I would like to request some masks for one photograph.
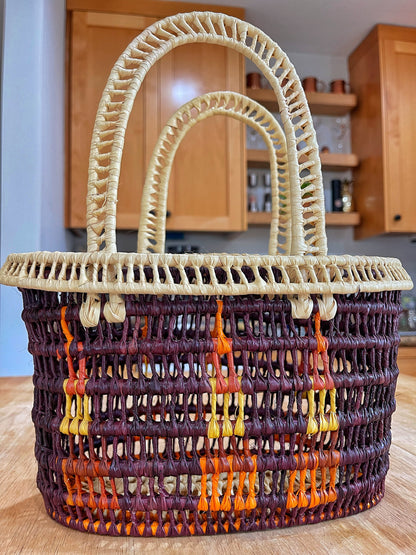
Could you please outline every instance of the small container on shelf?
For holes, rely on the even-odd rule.
[[[325,92],[327,88],[327,87],[326,83],[316,77],[312,76],[308,76],[310,77],[305,77],[302,81],[302,85],[305,92]]]
[[[258,208],[256,196],[254,195],[249,195],[248,200],[248,211],[251,212],[258,212]]]
[[[246,84],[247,88],[252,89],[258,89],[262,88],[261,83],[262,76],[260,73],[256,72],[251,72],[246,75]]]
[[[347,179],[342,182],[342,210],[344,213],[348,213],[353,211],[353,206],[352,191],[353,181],[351,180],[347,180]]]
[[[345,117],[337,117],[333,122],[331,128],[332,137],[334,152],[346,154],[350,151],[350,127],[349,118]]]
[[[266,171],[263,175],[263,181],[264,187],[269,188],[271,187],[271,176],[270,171]]]
[[[344,80],[342,79],[337,79],[330,82],[330,92],[333,93],[340,94],[344,94],[348,92],[350,92],[350,87],[348,83]]]
[[[248,175],[248,184],[249,188],[253,188],[257,187],[258,182],[258,178],[256,173],[252,172],[251,171]]]
[[[270,193],[266,193],[264,196],[264,200],[263,211],[266,212],[271,212],[272,208],[272,204],[271,195]]]
[[[340,179],[331,180],[332,202],[332,212],[343,212],[342,189],[342,183]]]

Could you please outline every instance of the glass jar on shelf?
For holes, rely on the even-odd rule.
[[[264,150],[266,149],[266,145],[263,140],[260,134],[255,131],[252,127],[248,126],[247,125],[246,142],[247,149],[254,150]]]
[[[349,119],[347,116],[335,118],[331,126],[332,144],[332,152],[337,153],[348,153],[350,150],[350,132]]]
[[[342,210],[345,214],[353,211],[353,199],[352,192],[353,184],[353,180],[344,179],[342,183],[341,189],[342,205]]]

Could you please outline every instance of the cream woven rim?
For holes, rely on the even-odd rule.
[[[258,294],[286,294],[291,299],[293,316],[307,318],[312,310],[311,294],[318,294],[322,318],[332,318],[337,308],[332,295],[391,290],[412,289],[413,283],[398,259],[373,257],[327,256],[323,189],[318,147],[307,102],[297,74],[287,57],[269,37],[250,24],[222,14],[206,12],[195,12],[170,17],[155,23],[132,41],[113,68],[99,106],[91,145],[87,206],[88,253],[60,253],[40,252],[10,255],[0,271],[0,283],[25,288],[88,293],[79,313],[84,326],[95,326],[100,316],[100,293],[110,294],[103,312],[108,321],[124,321],[125,315],[124,294],[227,295]],[[254,126],[263,136],[269,150],[273,183],[273,212],[268,256],[212,254],[208,255],[163,255],[167,186],[173,156],[184,133],[200,120],[218,113],[227,114]],[[143,191],[141,225],[138,240],[139,254],[116,253],[116,208],[119,174],[126,127],[135,97],[148,70],[165,53],[178,46],[194,42],[204,42],[231,47],[252,60],[267,78],[276,94],[284,133],[271,115],[259,105],[237,93],[223,92],[206,95],[185,105],[171,119],[163,132],[153,155]],[[277,256],[282,251],[291,256]]]
[[[319,294],[348,294],[362,291],[367,292],[412,289],[412,281],[398,259],[361,256],[289,256],[213,254],[163,254],[107,253],[103,252],[89,253],[65,253],[40,251],[31,253],[9,255],[0,272],[1,283],[19,287],[55,291],[88,293],[135,294],[220,295],[272,294],[302,295]],[[179,283],[175,283],[172,276],[177,269],[180,277]],[[251,278],[247,278],[247,269],[253,273]],[[282,276],[276,279],[273,269]],[[202,274],[205,268],[208,272],[208,277]],[[217,276],[219,270],[223,278]]]

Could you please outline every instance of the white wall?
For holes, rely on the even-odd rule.
[[[66,241],[63,223],[64,205],[64,87],[65,33],[65,0],[4,0],[4,25],[2,79],[1,229],[0,242],[1,264],[9,253],[42,250],[66,250]],[[0,287],[0,375],[32,374],[32,361],[26,350],[27,342],[26,331],[20,317],[22,306],[20,293],[14,288]]]

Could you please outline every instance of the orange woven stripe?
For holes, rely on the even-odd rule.
[[[70,332],[65,318],[67,307],[68,306],[63,306],[61,310],[61,326],[66,339],[69,344],[71,344],[74,338]]]
[[[222,319],[223,301],[217,299],[217,312],[215,318],[214,330],[211,332],[211,336],[217,339],[216,348],[217,354],[222,355],[231,352],[231,348],[230,341],[225,335],[223,331],[222,323]]]
[[[317,342],[317,352],[319,353],[323,352],[327,350],[327,340],[326,338],[322,336],[320,328],[321,319],[319,311],[315,314],[315,335]]]

